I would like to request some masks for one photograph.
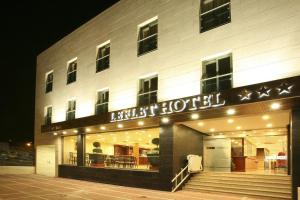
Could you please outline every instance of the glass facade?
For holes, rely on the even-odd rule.
[[[85,144],[85,165],[89,167],[95,167],[102,168],[106,167],[111,168],[134,169],[149,170],[158,170],[159,164],[159,128],[153,128],[151,129],[136,130],[130,131],[112,132],[93,134],[86,135]]]
[[[77,136],[65,136],[67,137],[63,137],[63,164],[72,165],[77,165]]]

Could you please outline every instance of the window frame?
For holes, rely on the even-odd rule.
[[[47,105],[49,106],[45,106],[44,111],[44,125],[48,125],[52,124],[53,107],[52,105]],[[49,111],[49,108],[51,108],[51,116],[48,111]]]
[[[45,92],[46,94],[52,92],[53,90],[53,84],[54,80],[53,82],[54,76],[53,70],[51,71],[50,71],[46,73],[45,88]],[[52,80],[51,81],[47,81],[50,80],[48,78],[51,74],[52,76]],[[50,85],[51,83],[51,90],[48,91],[48,85]]]
[[[95,115],[100,115],[104,113],[107,113],[105,112],[98,112],[98,106],[102,106],[107,105],[107,112],[108,112],[109,98],[109,89],[105,89],[97,91],[97,100],[95,104]],[[98,103],[99,101],[99,95],[103,95],[102,94],[106,95],[104,96],[108,95],[107,100],[108,98],[108,101],[106,102]]]
[[[137,56],[141,56],[145,54],[149,53],[158,49],[158,17],[155,17],[151,19],[139,25],[138,24],[137,39]],[[140,43],[150,39],[154,37],[156,37],[156,48],[143,52],[141,52],[140,47]],[[153,26],[155,25],[157,26],[156,30],[157,29],[156,33],[153,34],[149,36],[142,38],[140,37],[141,33],[142,30],[147,27],[150,29],[151,26]]]
[[[221,56],[215,57],[207,60],[203,60],[202,63],[202,72],[201,81],[200,89],[201,87],[201,92],[203,95],[204,87],[204,82],[209,80],[216,79],[216,91],[212,91],[214,92],[218,92],[220,91],[220,87],[219,78],[225,77],[230,75],[231,84],[231,88],[233,88],[233,70],[232,57],[232,53],[228,53]],[[220,75],[218,73],[220,68],[219,64],[219,60],[226,58],[228,58],[229,56],[230,64],[230,73],[228,73]],[[210,63],[216,63],[216,76],[211,77],[207,78],[202,78],[205,73],[206,75],[206,71],[205,67],[209,64],[212,64]]]
[[[77,81],[77,68],[78,62],[77,58],[75,58],[73,59],[69,61],[68,60],[67,67],[67,85],[73,83]],[[75,76],[74,80],[70,80],[69,82],[69,76],[72,76],[70,75],[74,73],[75,75],[73,76]],[[70,66],[74,63],[76,63],[75,66],[75,70],[73,66]],[[70,71],[70,67],[73,67],[72,71]]]
[[[69,101],[68,99],[66,114],[66,121],[68,121],[76,118],[76,99],[70,99]],[[71,113],[75,113],[71,116],[73,116],[71,119],[69,114]],[[74,106],[72,106],[73,105],[69,103],[71,102],[74,102]],[[69,105],[71,105],[71,108],[70,110]],[[73,108],[74,107],[74,110]]]
[[[202,7],[204,3],[202,3],[206,0],[200,0],[199,18],[200,29],[200,33],[202,33],[216,28],[229,23],[231,22],[231,0],[229,0],[229,2],[223,4],[209,10],[202,13]],[[227,22],[223,23],[221,23],[212,27],[208,28],[205,28],[205,30],[202,26],[202,17],[215,11],[221,9],[227,6],[229,7],[229,18]],[[216,0],[211,0],[214,1]]]
[[[109,40],[105,42],[98,46],[97,45],[96,54],[96,73],[98,73],[107,69],[109,69],[110,65],[110,49],[111,45],[110,40]],[[106,66],[106,67],[102,69],[103,68],[98,67],[98,62],[107,58],[108,56],[108,66]],[[108,55],[107,55],[100,57],[99,56],[101,49],[103,49],[104,48],[109,48],[109,52]]]
[[[141,96],[146,96],[146,95],[150,97],[152,93],[156,93],[156,102],[154,103],[157,103],[158,99],[157,95],[158,89],[158,74],[154,74],[156,75],[152,75],[144,78],[139,79],[139,90],[137,96],[137,106],[143,106],[145,105],[141,105],[140,101]],[[144,87],[144,85],[141,85],[148,81],[149,81],[149,88],[150,88],[148,92],[143,92],[142,94],[141,90],[143,89],[142,86]],[[156,90],[151,90],[151,80],[153,79],[156,78],[157,80],[157,84],[156,82],[157,88]],[[150,98],[149,97],[148,102],[150,102]],[[151,103],[147,104],[150,105],[150,104]]]

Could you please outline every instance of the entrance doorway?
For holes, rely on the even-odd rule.
[[[55,169],[56,163],[56,154],[55,145],[41,145],[36,147],[36,174],[44,175],[47,176],[54,177],[56,173],[55,174],[56,168]]]
[[[183,124],[208,135],[204,137],[203,161],[204,171],[210,171],[233,172],[242,172],[262,174],[288,174],[288,133],[287,126],[289,123],[289,111],[266,113],[262,115],[244,116],[240,116],[221,118],[184,122]]]

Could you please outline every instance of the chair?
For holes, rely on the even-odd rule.
[[[69,152],[69,164],[74,165],[76,165],[77,161],[76,155],[75,157],[73,152]]]

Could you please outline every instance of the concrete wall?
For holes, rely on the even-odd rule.
[[[34,174],[35,172],[35,167],[33,166],[0,166],[0,174]]]
[[[127,0],[122,0],[88,22],[40,54],[37,60],[35,127],[35,144],[56,144],[60,149],[60,141],[52,136],[41,135],[40,130],[43,123],[44,106],[53,105],[53,122],[64,121],[68,99],[76,98],[76,118],[93,115],[97,91],[103,88],[109,88],[110,96],[109,111],[136,106],[139,78],[155,73],[158,73],[158,101],[164,101],[170,99],[199,94],[202,65],[202,61],[231,51],[233,63],[233,83],[235,87],[292,76],[300,74],[300,1],[296,0],[285,1],[281,0],[252,1],[248,0],[231,0],[231,23],[200,34],[199,29],[199,14],[200,0],[183,1],[179,0],[141,0],[137,1]],[[138,25],[155,16],[158,16],[158,49],[150,53],[137,57],[137,37]],[[96,47],[108,40],[111,41],[110,69],[95,74]],[[66,86],[67,62],[76,56],[78,60],[77,81]],[[45,94],[45,73],[54,70],[54,83],[52,92]]]

